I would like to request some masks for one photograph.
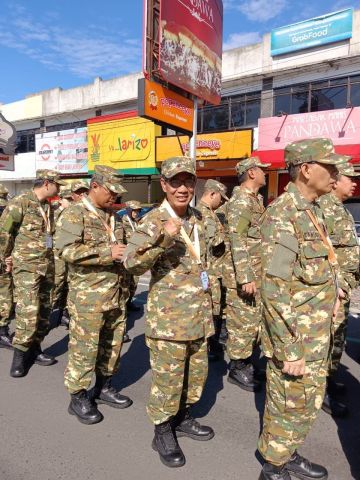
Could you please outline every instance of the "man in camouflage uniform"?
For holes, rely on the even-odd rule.
[[[261,245],[260,228],[261,218],[265,210],[262,197],[258,192],[266,183],[264,168],[271,166],[261,162],[258,157],[251,157],[239,162],[236,167],[239,184],[235,189],[227,207],[227,218],[229,229],[232,262],[235,275],[235,282],[227,289],[226,304],[228,339],[226,347],[230,362],[228,381],[247,391],[255,391],[260,388],[259,373],[251,361],[253,350],[258,341],[261,319],[260,283],[261,279]]]
[[[37,170],[33,190],[25,192],[11,200],[3,213],[0,222],[0,233],[2,240],[0,247],[0,261],[4,264],[6,258],[11,256],[13,265],[12,269],[16,298],[16,327],[13,341],[14,353],[10,374],[14,377],[21,377],[26,375],[33,361],[41,365],[51,365],[55,363],[55,359],[43,353],[40,346],[49,329],[49,316],[51,309],[51,295],[54,279],[54,264],[52,242],[52,237],[54,230],[53,210],[47,200],[57,195],[59,188],[63,183],[56,172],[49,170]]]
[[[201,426],[190,414],[190,407],[200,399],[205,384],[208,369],[207,348],[207,338],[214,334],[209,287],[209,280],[206,273],[206,247],[204,233],[204,224],[200,213],[189,206],[194,194],[196,181],[194,161],[187,157],[173,157],[163,162],[161,170],[161,186],[167,197],[160,207],[153,210],[146,215],[130,239],[125,255],[125,266],[131,274],[140,275],[151,268],[151,279],[147,306],[146,343],[150,350],[150,359],[152,371],[152,386],[147,408],[148,415],[155,426],[155,436],[151,447],[159,453],[161,461],[169,467],[181,467],[185,462],[185,458],[177,440],[178,436],[187,436],[196,440],[210,440],[215,434],[210,427]]]
[[[202,215],[205,227],[205,236],[207,248],[208,272],[210,276],[213,312],[215,335],[209,338],[209,360],[216,360],[222,357],[223,349],[219,342],[222,322],[221,313],[222,279],[222,260],[225,253],[225,246],[224,229],[220,221],[215,212],[224,202],[229,200],[226,194],[227,189],[225,185],[213,179],[209,179],[205,184],[203,194],[197,208]]]
[[[136,229],[139,221],[139,216],[141,212],[141,203],[132,199],[131,201],[126,202],[127,212],[122,218],[127,240],[129,240],[131,236]],[[129,274],[128,284],[129,286],[129,297],[127,301],[127,311],[140,311],[140,307],[136,306],[133,300],[137,287],[139,277]]]
[[[261,294],[264,311],[264,323],[262,331],[262,342],[265,355],[268,359],[266,399],[262,432],[257,446],[265,461],[259,480],[290,480],[290,475],[304,479],[327,479],[327,470],[323,467],[312,463],[300,456],[297,450],[302,444],[314,421],[321,406],[325,391],[327,367],[330,343],[332,318],[339,306],[340,291],[337,287],[337,267],[335,254],[326,233],[323,215],[317,200],[321,195],[329,193],[335,183],[338,171],[336,167],[344,160],[335,154],[331,141],[326,139],[312,139],[295,142],[285,147],[285,159],[291,180],[286,191],[268,207],[261,225],[262,247],[262,275]]]
[[[10,257],[8,260],[9,265],[7,264],[0,267],[0,348],[5,348],[12,349],[11,337],[9,331],[9,327],[14,308],[13,295],[13,281],[12,279]],[[8,190],[0,183],[0,218],[4,210],[8,203]]]
[[[340,270],[339,277],[339,286],[345,294],[336,317],[333,322],[332,333],[332,347],[329,365],[327,388],[322,408],[326,412],[336,417],[344,417],[348,412],[347,406],[335,400],[336,394],[345,390],[345,385],[335,382],[334,377],[339,367],[342,354],[344,350],[350,304],[351,293],[353,289],[357,287],[359,282],[359,245],[353,217],[342,203],[353,195],[356,187],[356,180],[360,175],[349,162],[338,166],[339,175],[332,192],[320,198],[320,205],[324,214],[326,226],[335,251]],[[352,158],[344,155],[344,161],[347,162]]]
[[[71,400],[68,411],[84,424],[92,424],[100,422],[103,418],[94,401],[118,408],[127,408],[133,403],[129,398],[119,393],[112,385],[112,376],[118,371],[125,323],[125,304],[122,294],[121,284],[124,271],[121,261],[125,247],[124,231],[121,222],[118,222],[111,208],[119,194],[126,192],[121,183],[121,177],[114,168],[98,165],[91,180],[89,194],[65,210],[58,221],[55,239],[55,245],[60,257],[68,264],[68,281],[69,285],[68,306],[71,319],[68,362],[65,374],[65,385],[71,396]],[[92,397],[88,392],[94,371],[96,375],[96,381]]]
[[[60,258],[56,249],[54,250],[55,269],[55,278],[53,296],[53,311],[57,311],[57,324],[62,325],[69,329],[69,315],[66,307],[67,303],[68,289],[68,279],[67,281],[68,268],[66,262]],[[57,223],[64,210],[71,205],[72,201],[77,202],[81,200],[84,194],[88,192],[89,186],[84,180],[76,180],[69,185],[67,185],[60,190],[60,203],[59,207],[55,212],[55,225]]]

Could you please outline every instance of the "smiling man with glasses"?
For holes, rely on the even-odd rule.
[[[203,220],[201,214],[190,206],[196,183],[195,169],[193,160],[187,157],[174,157],[163,162],[161,172],[161,185],[166,197],[160,207],[151,211],[140,223],[137,230],[130,239],[125,254],[125,266],[131,274],[141,275],[150,269],[152,274],[147,306],[146,343],[150,350],[150,357],[152,372],[152,384],[147,409],[150,420],[155,426],[155,435],[152,446],[159,454],[161,460],[167,467],[180,467],[185,464],[185,458],[176,437],[186,436],[196,440],[209,440],[215,435],[211,428],[200,425],[191,415],[190,407],[200,399],[206,381],[208,368],[207,349],[207,338],[214,333],[212,318],[212,311],[208,276],[206,270],[206,249]]]

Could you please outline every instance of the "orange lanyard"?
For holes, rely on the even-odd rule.
[[[110,214],[110,227],[108,224],[99,214],[93,205],[84,197],[83,196],[82,201],[87,210],[94,214],[101,222],[109,236],[111,242],[114,243],[118,243],[114,231],[115,233],[115,220],[114,213]]]
[[[307,208],[306,212],[309,217],[320,235],[323,242],[326,247],[327,247],[328,251],[328,257],[329,263],[333,266],[337,266],[337,262],[336,255],[333,248],[330,238],[326,235],[325,235],[324,231],[319,224],[312,211],[308,209]]]
[[[46,233],[50,235],[51,233],[50,213],[50,211],[48,216],[45,211],[41,205],[39,205],[39,210],[43,218],[45,225],[46,229]]]

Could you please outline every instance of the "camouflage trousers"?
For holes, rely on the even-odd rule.
[[[10,319],[13,312],[14,307],[13,294],[13,284],[12,275],[9,273],[1,273],[0,276],[0,327],[8,327],[10,323]]]
[[[206,380],[208,371],[207,340],[203,338],[197,340],[183,341],[174,341],[155,339],[147,337],[146,343],[150,350],[150,360],[152,372],[152,382],[150,396],[147,406],[147,412],[149,417],[153,424],[161,424],[177,414],[179,410],[181,410],[197,402],[201,397]]]
[[[139,281],[139,277],[138,276],[130,275],[129,287],[129,300],[130,302],[133,298],[136,292],[137,286]]]
[[[256,294],[255,298],[242,296],[237,289],[228,288],[226,292],[226,325],[228,332],[228,338],[226,346],[227,354],[231,360],[236,360],[245,359],[251,356],[254,348],[258,341],[259,337],[261,322],[261,317],[262,313],[260,295]]]
[[[216,316],[220,316],[222,308],[221,309],[222,291],[221,279],[217,278],[216,276],[210,275],[211,295],[212,299],[212,303],[213,315]]]
[[[68,288],[68,283],[67,279],[68,273],[68,267],[66,263],[60,258],[56,254],[54,255],[55,261],[55,274],[53,296],[53,309],[65,309],[67,304]]]
[[[17,267],[13,272],[13,277],[16,299],[16,322],[15,335],[12,343],[14,347],[25,352],[34,344],[38,345],[43,341],[49,330],[49,317],[51,312],[52,300],[52,294],[54,278],[54,267],[53,263],[49,263],[45,276],[34,272],[27,271]]]
[[[90,306],[88,312],[78,311],[73,303],[69,301],[68,305],[70,316],[68,362],[64,375],[66,388],[71,394],[76,393],[83,389],[87,390],[90,386],[92,378],[94,372],[103,376],[111,376],[117,372],[119,365],[125,325],[125,316],[124,309],[115,309],[105,312],[91,312]]]
[[[269,360],[267,368],[266,400],[263,421],[263,430],[259,439],[258,446],[259,451],[265,460],[270,463],[279,466],[285,464],[293,454],[303,443],[321,407],[325,393],[327,365],[326,359],[306,363],[306,374],[302,377],[291,377],[282,373],[280,364],[275,365],[273,361]]]
[[[330,353],[329,362],[329,366],[328,375],[330,376],[334,375],[337,371],[339,367],[342,355],[345,348],[346,335],[347,331],[348,320],[350,305],[350,301],[342,301],[338,312],[336,318],[333,322],[332,327],[332,335]]]

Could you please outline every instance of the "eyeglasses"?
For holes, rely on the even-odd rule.
[[[166,182],[173,188],[178,188],[183,185],[188,188],[194,188],[196,183],[196,179],[194,178],[186,178],[182,180],[180,179],[174,178],[170,178],[172,179],[165,179]]]

